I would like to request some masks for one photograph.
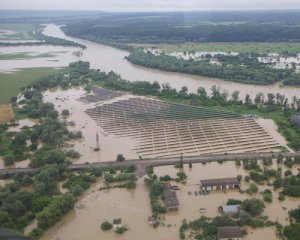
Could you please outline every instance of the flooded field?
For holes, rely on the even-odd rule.
[[[46,91],[44,94],[44,98],[45,102],[50,102],[55,105],[55,109],[60,112],[64,109],[68,109],[70,111],[70,115],[66,120],[69,122],[74,122],[75,126],[69,126],[69,129],[75,131],[81,131],[83,136],[82,140],[70,142],[70,147],[79,152],[83,156],[79,159],[75,163],[95,162],[102,161],[115,161],[118,153],[122,153],[127,158],[138,158],[138,155],[131,150],[136,146],[137,142],[133,139],[128,137],[118,137],[113,134],[108,134],[95,123],[85,112],[86,109],[93,107],[97,104],[103,104],[103,102],[93,103],[85,103],[78,99],[85,97],[85,92],[82,88],[78,88],[65,91],[59,90]],[[96,153],[93,149],[97,146],[96,137],[97,132],[99,136],[100,151]],[[128,94],[115,99],[125,99],[130,97]],[[114,99],[105,101],[106,102],[114,101]]]
[[[80,58],[74,53],[80,50],[79,48],[71,47],[53,46],[47,45],[42,46],[29,46],[7,47],[0,47],[0,71],[5,72],[14,71],[12,70],[23,68],[51,67],[58,67],[67,66],[71,62],[76,61]],[[1,60],[1,55],[4,56]]]
[[[210,217],[219,215],[217,207],[226,203],[229,198],[239,199],[243,200],[249,198],[263,198],[259,195],[252,195],[242,194],[235,190],[229,190],[225,192],[219,191],[212,192],[206,196],[193,194],[199,191],[199,180],[210,178],[219,178],[222,171],[222,177],[234,177],[239,174],[244,176],[248,174],[240,167],[236,167],[233,161],[222,164],[215,163],[205,164],[194,164],[191,170],[185,165],[184,172],[188,175],[187,184],[171,183],[180,187],[177,195],[180,205],[179,212],[169,213],[162,216],[164,225],[155,229],[148,224],[147,219],[151,214],[148,192],[143,182],[142,178],[138,180],[136,190],[116,189],[105,191],[99,191],[102,181],[101,179],[88,190],[85,194],[77,203],[75,209],[68,214],[59,222],[43,235],[42,240],[67,239],[117,239],[132,240],[143,239],[147,240],[156,239],[162,240],[175,239],[179,239],[179,228],[184,218],[188,221],[196,219],[203,215]],[[269,216],[270,220],[279,222],[282,224],[288,224],[287,218],[289,209],[298,207],[299,199],[286,198],[283,202],[278,202],[276,193],[273,192],[273,203],[267,204],[263,215]],[[123,222],[128,226],[129,230],[122,235],[118,235],[112,231],[105,232],[101,231],[100,226],[102,222],[106,220],[110,221],[114,218],[122,218]],[[248,235],[244,238],[248,240],[257,239],[275,239],[275,228],[253,229],[247,228]],[[153,170],[158,176],[162,176],[166,174],[173,176],[179,171],[172,166],[167,167],[158,167]],[[207,213],[201,213],[199,208],[205,208]],[[243,182],[242,189],[246,188],[247,184]],[[260,186],[261,190],[268,187]],[[192,191],[191,195],[187,194]]]

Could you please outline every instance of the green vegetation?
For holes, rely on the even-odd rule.
[[[100,42],[129,44],[127,43],[170,43],[174,44],[190,42],[196,43],[209,42],[273,42],[295,42],[299,40],[299,12],[275,12],[271,14],[265,11],[241,12],[222,11],[213,13],[209,12],[194,12],[152,13],[138,13],[112,14],[109,16],[96,18],[84,21],[79,21],[69,24],[62,29],[69,35]]]
[[[167,210],[166,209],[162,202],[161,197],[162,199],[163,189],[162,182],[161,182],[153,177],[149,178],[145,178],[144,180],[146,185],[149,189],[150,202],[152,210],[153,215],[156,216],[157,214],[161,214],[166,213]]]
[[[101,229],[102,231],[106,231],[111,230],[113,226],[110,222],[106,221],[101,224]]]
[[[52,74],[56,72],[58,72],[58,70],[53,68],[31,68],[27,69],[21,69],[18,71],[11,73],[0,73],[0,82],[1,86],[0,91],[0,104],[6,104],[10,102],[11,97],[16,96],[17,96],[21,89],[22,88],[26,87],[29,83],[31,83],[41,77],[47,75]]]
[[[287,226],[285,226],[283,231],[285,236],[288,240],[295,240],[300,239],[300,205],[298,208],[293,210],[289,211],[289,215],[292,219],[293,220],[291,224]],[[293,223],[294,219],[296,222],[297,223]]]
[[[300,74],[296,74],[293,69],[278,69],[272,68],[265,64],[259,62],[256,56],[246,54],[240,54],[236,56],[231,56],[217,55],[213,57],[213,59],[221,63],[221,65],[211,64],[210,61],[213,56],[207,55],[205,58],[197,60],[186,60],[163,54],[157,56],[149,52],[146,53],[141,50],[135,50],[130,52],[130,56],[126,57],[132,63],[147,67],[173,72],[179,72],[222,79],[230,81],[253,84],[262,85],[271,84],[278,81],[283,81],[283,84],[290,85],[300,85]]]

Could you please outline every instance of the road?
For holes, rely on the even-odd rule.
[[[161,166],[174,165],[180,162],[180,157],[176,158],[167,158],[145,159],[141,160],[139,159],[127,160],[123,162],[110,161],[108,162],[100,162],[81,164],[75,164],[69,165],[69,170],[74,171],[92,168],[120,167],[122,167],[133,165],[137,166],[138,170],[140,176],[144,174],[145,168],[148,166]],[[183,157],[183,163],[194,163],[213,162],[221,160],[228,161],[240,160],[249,159],[262,159],[266,157],[270,157],[277,158],[280,154],[284,157],[291,157],[300,156],[300,152],[287,152],[285,153],[247,153],[231,154],[223,155],[225,154],[215,155],[203,155],[195,156]],[[33,173],[37,171],[37,168],[9,168],[7,169],[0,169],[0,175],[20,173]]]

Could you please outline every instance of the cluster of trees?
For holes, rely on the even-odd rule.
[[[217,65],[209,63],[210,57],[200,61],[179,59],[173,56],[162,54],[158,56],[151,53],[150,52],[146,53],[140,50],[135,50],[130,52],[130,54],[127,58],[130,62],[147,67],[154,68],[166,71],[176,72],[180,72],[197,75],[219,78],[230,81],[254,84],[263,85],[271,84],[278,81],[283,81],[284,84],[289,85],[300,85],[300,74],[295,74],[293,70],[287,69],[284,70],[280,69],[274,69],[263,63],[260,63],[255,57],[244,54],[240,54],[237,56],[224,56],[220,55],[214,56],[222,65]]]
[[[62,29],[69,35],[96,41],[105,42],[130,43],[173,43],[196,42],[272,42],[299,41],[300,37],[298,24],[299,18],[296,13],[281,13],[277,12],[273,14],[258,12],[247,13],[245,12],[230,12],[226,13],[222,12],[214,13],[188,13],[164,13],[116,14],[84,21],[78,21],[67,25]],[[228,22],[225,24],[221,21]],[[290,24],[283,24],[286,22]],[[213,21],[213,24],[209,23]]]
[[[163,194],[163,186],[162,182],[158,180],[154,177],[150,177],[152,178],[145,178],[144,181],[146,185],[149,189],[150,202],[152,210],[153,215],[155,216],[158,214],[162,214],[167,212],[167,210],[165,206],[163,204],[161,199]]]
[[[66,183],[63,184],[63,187],[68,189],[74,196],[80,196],[84,191],[85,190],[89,188],[91,184],[92,183],[96,182],[96,176],[89,174],[88,176],[86,173],[82,173],[78,175],[71,175]]]
[[[300,205],[299,207],[290,211],[289,210],[289,215],[292,221],[290,225],[285,226],[283,231],[285,236],[288,240],[295,240],[300,239]]]

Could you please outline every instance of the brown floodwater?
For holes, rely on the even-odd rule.
[[[0,53],[11,54],[16,53],[45,54],[53,54],[56,56],[48,57],[40,57],[29,59],[0,60],[0,71],[9,72],[21,68],[44,67],[59,67],[66,66],[71,62],[79,60],[89,61],[92,68],[99,69],[108,72],[112,70],[119,74],[124,78],[130,81],[134,81],[141,80],[151,82],[157,81],[162,84],[168,83],[173,87],[179,90],[183,86],[187,86],[190,92],[196,92],[199,87],[204,87],[210,93],[211,86],[216,85],[220,87],[222,91],[227,91],[230,93],[236,90],[240,90],[240,97],[244,99],[247,93],[253,97],[259,92],[263,92],[265,96],[269,93],[281,93],[291,100],[293,96],[300,96],[300,88],[284,86],[279,83],[266,86],[261,86],[246,84],[236,83],[220,79],[177,73],[167,72],[134,65],[124,58],[130,54],[126,51],[114,48],[106,45],[100,44],[77,38],[67,36],[61,31],[60,26],[53,24],[47,24],[43,33],[46,35],[71,40],[86,45],[86,49],[82,50],[82,55],[79,56],[73,53],[81,50],[73,47],[50,46],[52,45],[36,46],[1,47]]]
[[[115,189],[104,191],[98,191],[99,187],[103,185],[103,180],[101,179],[89,189],[77,203],[75,208],[54,226],[45,233],[41,240],[60,239],[120,239],[129,240],[141,239],[150,240],[154,239],[165,240],[179,240],[179,227],[183,219],[192,220],[199,218],[202,215],[213,217],[219,215],[217,207],[226,203],[229,198],[239,199],[243,200],[251,197],[263,198],[259,195],[252,195],[242,194],[235,190],[225,191],[227,192],[215,191],[206,196],[194,195],[194,191],[199,191],[199,180],[209,178],[234,177],[239,174],[244,176],[248,173],[241,167],[236,167],[234,161],[221,164],[216,163],[204,164],[193,164],[192,170],[185,166],[184,171],[188,174],[187,184],[183,185],[175,182],[173,184],[178,185],[180,189],[177,194],[180,205],[179,212],[164,215],[164,225],[154,229],[147,223],[147,218],[151,213],[148,192],[143,182],[143,178],[140,178],[137,183],[137,188],[133,190],[119,189]],[[276,193],[273,192],[273,203],[267,204],[263,215],[267,215],[273,221],[277,221],[283,224],[287,224],[288,211],[293,208],[297,207],[299,203],[299,199],[286,198],[283,202],[278,202]],[[110,221],[114,218],[122,218],[123,222],[128,226],[129,230],[120,236],[111,231],[105,232],[101,231],[100,226],[102,222],[106,220]],[[275,228],[253,229],[247,228],[248,235],[244,239],[276,239]],[[174,177],[179,170],[170,165],[165,167],[158,167],[153,170],[159,177],[168,174]],[[249,184],[242,182],[242,189],[246,189]],[[207,213],[201,213],[199,208],[205,208]],[[269,188],[266,186],[260,186],[260,189]],[[192,195],[187,194],[192,191]]]
[[[94,107],[95,105],[107,103],[117,100],[130,97],[130,95],[125,95],[114,99],[96,103],[87,104],[77,100],[78,99],[87,93],[81,88],[74,88],[67,90],[49,90],[44,93],[44,101],[53,103],[55,105],[55,109],[60,112],[64,109],[68,109],[70,112],[70,116],[65,120],[69,122],[73,121],[76,126],[69,126],[69,130],[76,131],[81,131],[83,135],[83,138],[79,140],[69,142],[69,148],[77,151],[83,156],[79,159],[73,161],[77,163],[107,161],[112,161],[116,160],[117,154],[123,154],[126,159],[138,158],[138,156],[133,149],[139,144],[133,138],[125,137],[118,137],[113,134],[108,134],[99,126],[97,126],[96,122],[89,117],[85,112],[86,109]],[[99,138],[100,151],[96,152],[93,150],[96,146],[96,135],[98,132]]]
[[[174,88],[179,89],[183,86],[187,86],[190,92],[196,92],[199,87],[204,87],[209,93],[212,86],[215,85],[220,86],[221,90],[232,92],[235,90],[240,90],[240,97],[244,98],[247,93],[254,97],[258,92],[269,93],[279,93],[283,94],[291,100],[293,96],[300,96],[300,88],[283,86],[279,83],[266,86],[261,86],[246,84],[236,83],[220,79],[197,76],[186,74],[167,72],[143,67],[132,64],[124,58],[130,54],[126,51],[114,48],[109,46],[91,42],[89,41],[67,36],[61,31],[59,25],[47,24],[43,34],[66,39],[71,40],[86,45],[87,47],[82,53],[81,60],[89,61],[92,68],[99,69],[108,72],[112,70],[119,74],[124,78],[130,81],[134,81],[141,80],[151,82],[157,81],[160,83],[168,83]]]

